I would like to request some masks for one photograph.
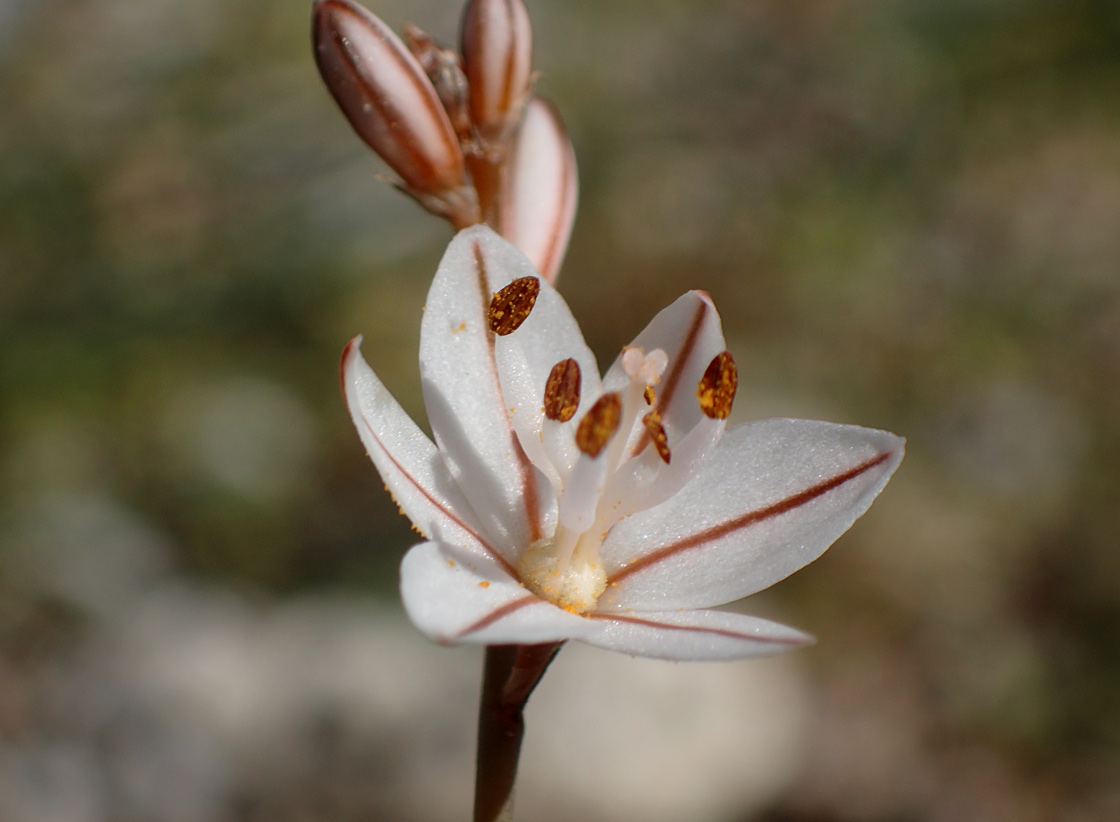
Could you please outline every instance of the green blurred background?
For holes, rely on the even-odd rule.
[[[544,690],[530,733],[586,720],[584,741],[613,737],[623,750],[595,774],[564,776],[565,754],[527,751],[519,812],[525,820],[906,820],[1106,820],[1120,818],[1120,2],[1109,0],[598,0],[531,0],[540,91],[560,107],[580,162],[581,207],[559,285],[603,365],[662,307],[689,287],[711,292],[742,375],[736,417],[803,416],[884,428],[908,436],[908,457],[874,508],[823,560],[742,607],[813,631],[822,641],[793,660],[699,668],[621,661],[612,689],[671,676],[627,746],[619,715],[553,705]],[[0,0],[0,819],[11,822],[466,819],[477,656],[433,647],[402,622],[395,591],[397,562],[414,539],[365,457],[338,394],[337,359],[348,338],[363,332],[365,356],[411,413],[423,420],[416,364],[420,306],[450,230],[377,179],[383,169],[335,111],[310,58],[308,3],[295,0]],[[453,43],[458,2],[387,0],[370,7],[396,29],[411,20]],[[665,718],[707,709],[736,729],[735,740],[698,735],[688,750]],[[606,654],[573,652],[572,690],[602,706]],[[646,808],[631,800],[667,781],[680,790]],[[665,762],[641,764],[647,746]]]

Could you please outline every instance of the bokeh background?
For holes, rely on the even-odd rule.
[[[528,0],[537,35],[538,88],[564,112],[580,160],[581,207],[560,285],[602,364],[685,288],[707,288],[720,308],[742,379],[736,419],[780,415],[859,423],[907,435],[909,456],[876,505],[821,561],[741,607],[815,632],[820,645],[785,658],[727,665],[671,665],[566,648],[531,703],[518,812],[524,821],[879,822],[914,820],[1112,820],[1120,817],[1120,5],[1110,0]],[[334,109],[313,68],[304,0],[0,0],[0,818],[6,822],[280,822],[468,819],[479,652],[433,647],[403,620],[394,587],[397,562],[414,538],[365,458],[338,396],[337,356],[350,336],[364,332],[366,357],[415,417],[423,420],[416,366],[420,305],[450,231],[376,178],[382,169]],[[396,28],[411,20],[453,43],[460,8],[453,0],[380,0],[373,9]]]

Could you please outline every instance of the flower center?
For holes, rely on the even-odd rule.
[[[668,363],[666,353],[658,348],[647,354],[637,348],[627,348],[621,362],[630,382],[623,391],[601,395],[574,428],[574,438],[579,454],[559,493],[559,522],[553,538],[533,543],[520,558],[518,570],[525,585],[540,597],[576,614],[593,610],[606,587],[607,577],[599,558],[599,547],[619,516],[619,499],[603,491],[611,486],[610,479],[625,461],[625,445],[639,418],[652,401],[652,386],[657,384]],[[543,425],[558,425],[568,421],[573,414],[564,415],[558,410],[578,407],[578,368],[572,380],[567,361],[556,364],[545,388],[544,406],[546,419]],[[669,448],[657,414],[648,412],[642,419],[645,430],[650,434],[663,461],[669,462]],[[571,385],[577,386],[573,395]]]
[[[606,588],[607,578],[598,557],[598,541],[579,540],[566,562],[562,563],[556,546],[562,536],[559,532],[553,539],[540,541],[530,546],[519,561],[519,570],[525,585],[540,597],[572,613],[580,614],[594,609],[599,597]]]

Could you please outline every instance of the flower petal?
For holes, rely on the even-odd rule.
[[[702,412],[697,397],[697,388],[701,378],[714,357],[726,349],[719,316],[709,296],[703,291],[690,291],[661,311],[630,344],[648,353],[658,347],[668,354],[668,366],[660,381],[654,388],[657,397],[651,409],[659,413],[671,447],[705,417]],[[629,383],[620,355],[603,379],[603,391],[619,391]],[[648,435],[639,423],[631,434],[630,445],[636,453],[648,446]]]
[[[594,629],[587,620],[567,612],[531,594],[498,565],[444,543],[427,542],[414,546],[404,557],[401,567],[401,593],[404,606],[414,624],[429,637],[441,643],[530,644],[563,640],[582,636]]]
[[[554,503],[551,489],[524,452],[511,423],[508,406],[503,397],[494,356],[494,335],[488,327],[488,312],[492,295],[516,278],[538,276],[523,254],[483,225],[461,231],[450,243],[430,288],[421,327],[420,368],[425,403],[433,433],[451,473],[473,507],[487,534],[507,557],[513,558],[518,550],[543,537]]]
[[[547,281],[555,283],[566,251],[576,210],[578,191],[576,161],[570,140],[558,113],[553,105],[540,97],[533,97],[526,108],[506,177],[500,221],[500,233],[524,251]]]
[[[744,425],[728,431],[693,480],[669,500],[617,524],[604,541],[600,554],[608,574],[608,588],[599,602],[599,609],[705,607],[730,601],[764,589],[819,557],[871,504],[901,460],[905,441],[889,433],[852,426],[796,420],[774,419]]]
[[[720,661],[763,656],[790,650],[812,643],[814,638],[795,629],[755,617],[726,612],[677,610],[665,612],[604,613],[596,612],[588,615],[597,629],[595,633],[577,639],[587,644],[632,655],[682,661]]]
[[[341,374],[342,385],[351,416],[368,453],[400,509],[425,537],[448,540],[501,561],[500,554],[483,537],[473,511],[456,484],[434,445],[394,399],[362,357],[359,348],[362,337],[356,337],[347,346],[342,357]]]
[[[515,332],[495,340],[495,353],[502,388],[511,419],[523,447],[534,463],[549,473],[555,485],[565,480],[578,454],[573,436],[579,421],[601,394],[601,384],[597,363],[565,301],[551,285],[542,279],[535,306],[529,316]],[[569,358],[574,359],[579,366],[581,381],[579,404],[573,416],[567,422],[545,421],[543,406],[544,390],[552,368],[558,363]]]
[[[724,429],[725,420],[703,418],[683,438],[673,445],[670,464],[665,464],[654,448],[647,448],[620,466],[604,490],[604,498],[613,501],[608,510],[612,512],[609,521],[610,525],[632,514],[659,505],[676,493],[693,478],[721,437]]]

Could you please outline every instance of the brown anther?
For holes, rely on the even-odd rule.
[[[576,445],[583,454],[593,458],[597,457],[618,429],[621,418],[621,401],[618,393],[608,393],[600,397],[579,423],[575,437]]]
[[[544,414],[550,421],[567,422],[573,417],[579,406],[581,382],[581,374],[578,362],[572,357],[557,363],[551,370],[544,390]]]
[[[670,463],[671,456],[666,433],[659,414],[654,410],[643,416],[642,421],[646,431],[661,458],[666,464]]]
[[[656,399],[656,394],[652,386],[647,386],[644,390],[643,397],[647,405],[652,406]]]
[[[505,336],[515,331],[530,315],[540,290],[540,281],[535,277],[522,277],[513,281],[493,295],[488,312],[489,329],[499,336]]]
[[[715,419],[726,419],[730,413],[737,388],[737,367],[730,353],[725,351],[716,356],[709,365],[699,383],[697,394],[701,410],[707,417]]]

